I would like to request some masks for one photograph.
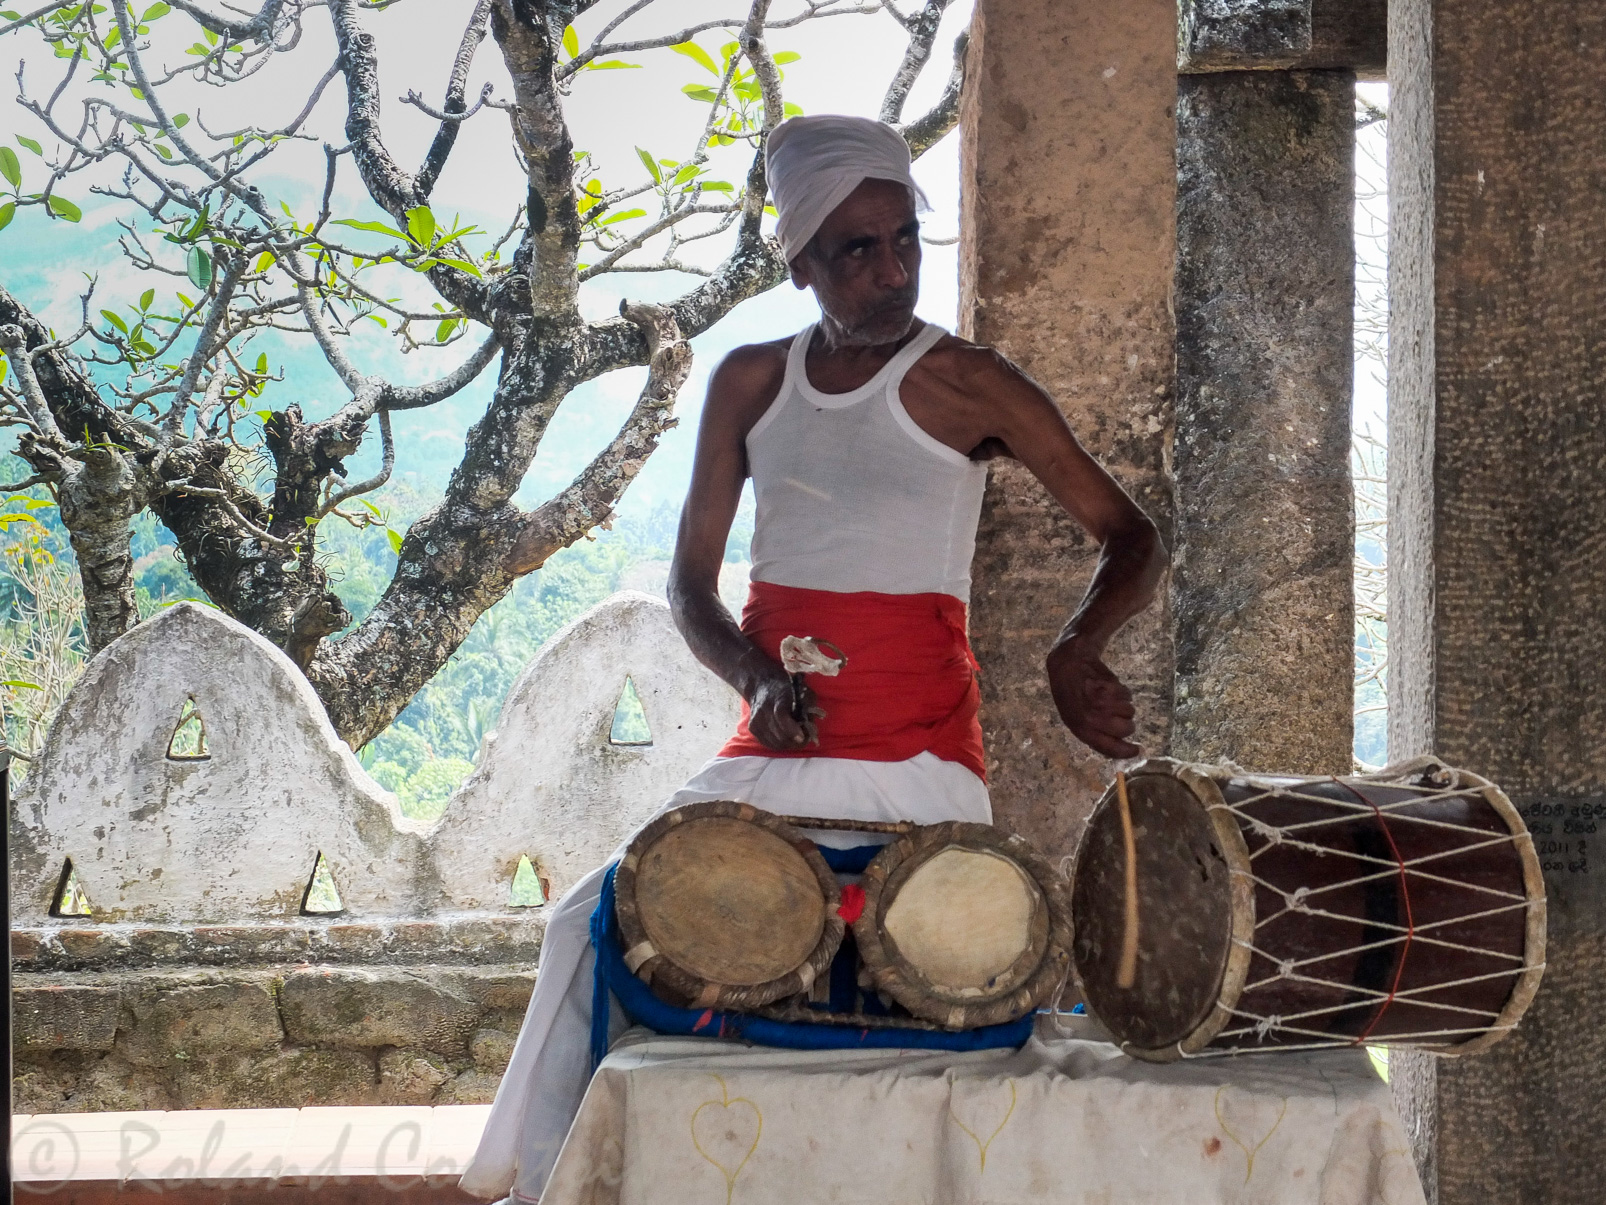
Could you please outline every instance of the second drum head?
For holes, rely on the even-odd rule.
[[[1070,920],[1062,879],[1021,839],[986,825],[950,822],[924,827],[891,843],[876,857],[864,874],[865,908],[853,925],[859,953],[874,984],[918,1017],[954,1029],[1005,1023],[1026,1015],[1064,983],[1069,960]]]

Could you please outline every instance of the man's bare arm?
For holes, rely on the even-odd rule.
[[[1080,444],[1053,400],[1025,374],[998,354],[975,348],[964,353],[970,363],[965,392],[987,400],[989,436],[1000,439],[1101,546],[1100,560],[1085,596],[1049,651],[1046,668],[1056,708],[1074,735],[1095,750],[1113,758],[1135,757],[1141,750],[1128,739],[1136,729],[1131,694],[1102,660],[1107,643],[1125,623],[1152,603],[1168,557],[1154,524]]]
[[[750,642],[718,594],[719,575],[731,526],[748,472],[745,448],[746,436],[777,395],[784,375],[785,351],[770,344],[734,350],[713,374],[700,425],[690,488],[680,522],[676,550],[668,585],[668,597],[676,625],[699,661],[734,688],[750,704],[750,729],[762,743],[778,750],[797,749],[811,738],[806,726],[792,717],[792,685],[782,666]]]

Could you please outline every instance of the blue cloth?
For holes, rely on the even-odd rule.
[[[596,952],[591,1043],[593,1070],[603,1060],[608,1050],[611,997],[617,997],[628,1018],[659,1033],[744,1039],[758,1044],[797,1049],[903,1048],[966,1051],[1021,1046],[1032,1034],[1034,1019],[1032,1013],[1014,1022],[957,1031],[945,1031],[898,1027],[862,1028],[826,1023],[814,1024],[777,1021],[748,1014],[709,1009],[701,1012],[665,1003],[625,966],[614,906],[614,866],[605,873],[599,901],[591,920],[591,940]],[[851,960],[839,956],[837,963],[848,963],[848,979],[832,964],[832,1006],[853,996]],[[863,866],[879,847],[866,846],[846,851],[822,851],[830,865],[833,855],[857,855],[868,849]],[[839,873],[854,873],[844,866]]]

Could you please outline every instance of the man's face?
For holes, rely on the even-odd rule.
[[[798,288],[812,287],[823,312],[835,327],[838,339],[845,344],[871,346],[900,340],[912,326],[917,298],[921,250],[913,197],[907,187],[894,181],[867,178],[825,219],[808,247],[791,262],[792,279]]]

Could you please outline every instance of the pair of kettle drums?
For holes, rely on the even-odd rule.
[[[1539,863],[1522,817],[1494,784],[1428,757],[1349,778],[1268,776],[1156,758],[1141,763],[1095,805],[1077,851],[1070,884],[1021,838],[976,824],[870,826],[777,817],[749,805],[723,801],[693,804],[661,815],[635,837],[616,873],[617,912],[627,966],[672,1004],[781,1014],[814,993],[843,940],[842,887],[800,826],[901,830],[862,875],[863,909],[851,921],[865,981],[929,1026],[956,1030],[1011,1021],[1057,999],[1072,972],[1089,1010],[1129,1054],[1154,1061],[1247,1051],[1357,1045],[1406,1045],[1454,1055],[1482,1051],[1514,1028],[1536,992],[1544,967],[1545,893]]]
[[[615,871],[616,910],[626,966],[667,1002],[685,1007],[753,1011],[840,1024],[888,1024],[861,1015],[818,1013],[797,1008],[823,987],[850,920],[863,972],[859,981],[902,1005],[918,1026],[965,1029],[1017,1020],[1053,994],[1067,979],[1071,933],[1066,887],[1061,877],[1020,838],[985,825],[951,822],[928,826],[875,824],[782,818],[741,802],[698,802],[664,813],[638,833]],[[863,906],[842,907],[844,892],[816,845],[800,832],[798,825],[900,834],[874,857],[859,880]]]

